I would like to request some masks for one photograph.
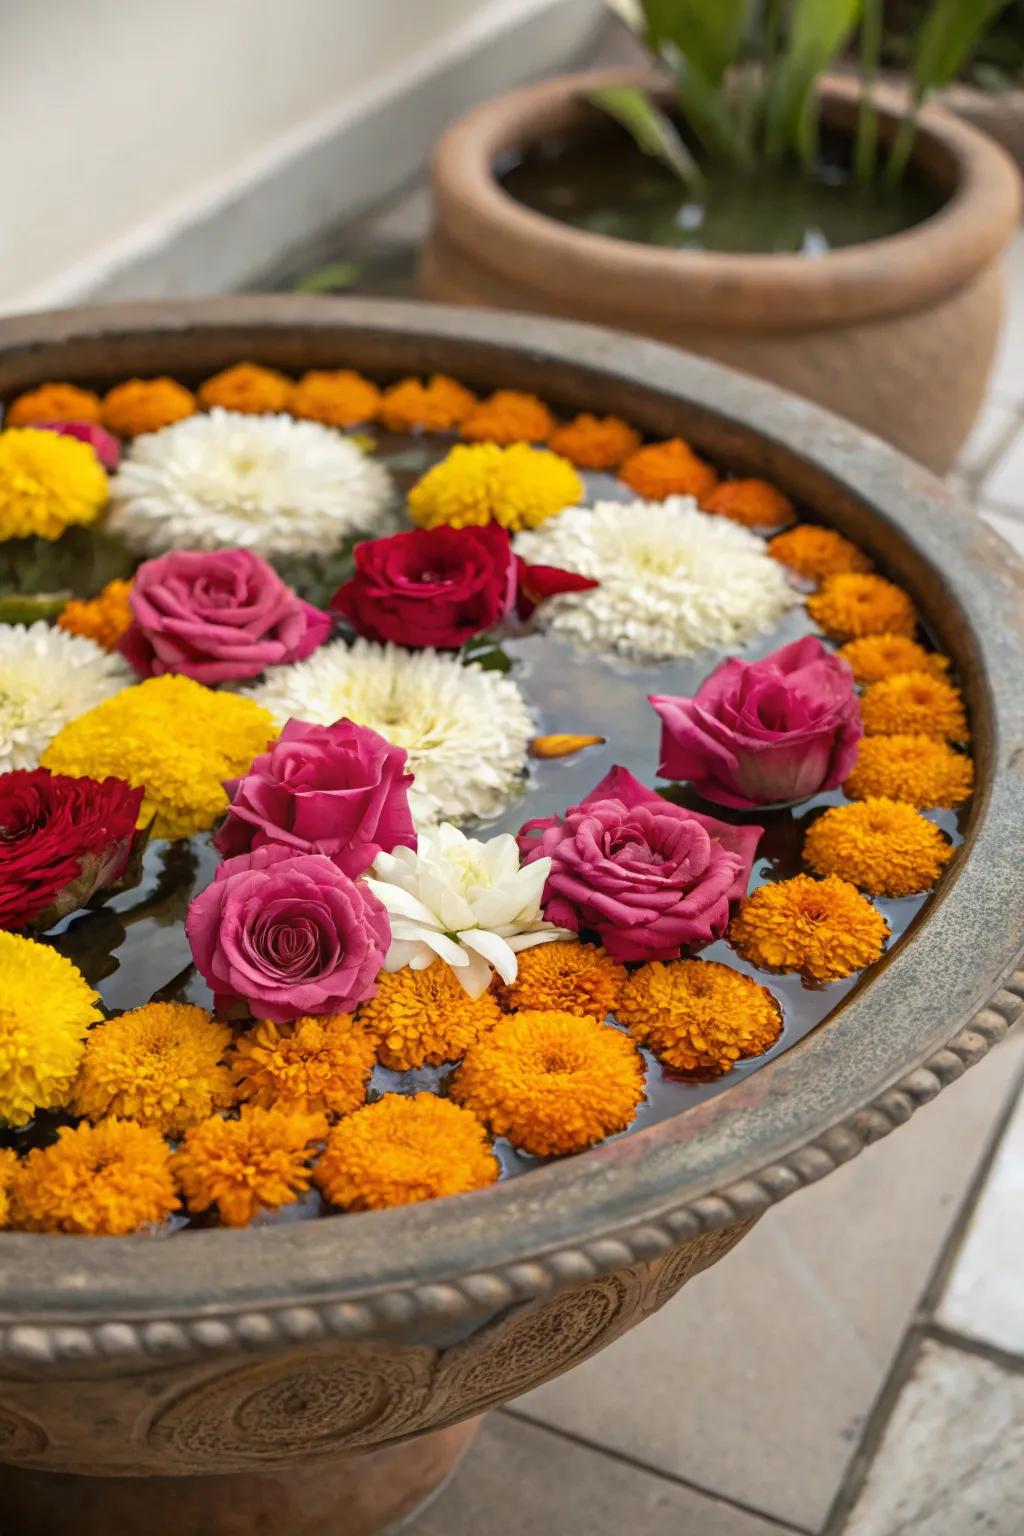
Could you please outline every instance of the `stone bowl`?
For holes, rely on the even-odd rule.
[[[1020,1010],[1024,978],[1013,971],[1024,941],[1024,887],[1019,866],[1019,811],[1024,770],[1024,646],[1020,564],[933,476],[874,438],[777,389],[660,345],[572,324],[428,306],[283,296],[121,306],[16,318],[0,323],[0,398],[52,377],[101,385],[138,373],[197,378],[245,357],[288,370],[348,365],[381,377],[443,370],[475,386],[535,389],[558,408],[618,412],[658,438],[680,433],[725,466],[771,478],[873,553],[912,594],[942,647],[955,658],[971,709],[978,780],[962,851],[905,941],[822,1027],[717,1097],[648,1129],[466,1197],[347,1218],[239,1231],[205,1230],[169,1242],[0,1233],[0,1503],[11,1532],[223,1536],[273,1529],[275,1536],[365,1535],[408,1513],[441,1479],[470,1439],[476,1417],[580,1362],[663,1304],[693,1275],[724,1256],[766,1209],[890,1132],[983,1054]]]

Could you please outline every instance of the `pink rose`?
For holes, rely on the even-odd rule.
[[[68,435],[88,444],[93,450],[105,469],[111,472],[117,469],[121,455],[120,442],[116,437],[98,424],[84,421],[44,421],[32,423],[35,429],[51,431],[60,435]]]
[[[682,949],[696,951],[722,936],[730,918],[730,903],[744,896],[762,827],[747,825],[735,827],[671,803],[641,785],[625,768],[615,766],[581,804],[569,810],[561,822],[553,816],[525,824],[518,837],[525,864],[547,856],[553,861],[543,896],[544,914],[552,923],[575,931],[594,930],[612,957],[622,962],[677,958]]]
[[[280,844],[294,851],[328,856],[345,874],[355,877],[365,872],[380,851],[390,852],[397,846],[416,848],[416,835],[408,803],[408,790],[414,780],[406,770],[407,753],[372,730],[346,719],[326,727],[289,719],[275,744],[255,760],[247,774],[224,784],[232,800],[226,820],[213,842],[228,858],[271,843]]]
[[[245,1002],[254,1016],[282,1024],[305,1014],[347,1013],[376,993],[375,983],[391,941],[390,924],[384,907],[362,882],[352,880],[324,855],[296,853],[273,843],[221,864],[213,883],[191,900],[185,929],[197,967],[214,992],[220,1009]]]
[[[264,560],[246,549],[203,552],[173,552],[142,564],[135,575],[130,596],[133,624],[121,640],[120,650],[144,677],[178,672],[206,684],[254,677],[267,668],[304,659],[327,638],[332,625],[331,617],[299,599]]]
[[[659,775],[688,782],[707,799],[738,809],[797,801],[837,786],[850,774],[863,731],[850,667],[813,636],[793,642],[756,663],[727,659],[706,679],[692,699],[650,695],[663,727]]]

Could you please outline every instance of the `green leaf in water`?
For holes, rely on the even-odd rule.
[[[75,594],[70,590],[63,590],[58,592],[25,594],[17,593],[0,594],[0,624],[31,624],[40,619],[50,621],[56,619]]]
[[[474,637],[462,648],[461,657],[464,664],[474,664],[486,671],[496,671],[503,674],[508,673],[512,667],[512,661],[499,642],[494,636],[485,633]]]
[[[766,119],[765,149],[769,159],[779,159],[787,152],[796,151],[808,166],[818,152],[814,95],[817,78],[849,41],[860,14],[861,0],[795,0],[790,9],[786,45],[770,88]]]
[[[696,188],[703,184],[703,175],[670,118],[639,89],[623,86],[603,86],[584,92],[585,99],[611,117],[627,130],[641,151],[662,161],[688,186]]]
[[[364,268],[363,263],[352,259],[341,259],[308,273],[293,284],[293,291],[312,293],[328,293],[353,287],[361,278]]]

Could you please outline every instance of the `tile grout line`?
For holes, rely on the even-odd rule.
[[[921,1331],[924,1337],[937,1343],[984,1360],[1011,1374],[1024,1375],[1024,1356],[985,1340],[974,1337],[936,1321],[932,1320],[921,1324]]]

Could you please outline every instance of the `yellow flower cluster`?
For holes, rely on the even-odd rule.
[[[970,757],[955,750],[944,742],[922,733],[867,736],[859,744],[857,762],[842,788],[848,796],[857,800],[881,796],[924,809],[932,807],[956,808],[970,796],[973,785],[973,765]]]
[[[90,639],[107,651],[116,650],[121,639],[132,623],[132,613],[130,605],[131,581],[116,579],[106,585],[96,598],[89,600],[72,600],[67,603],[57,619],[58,627]]]
[[[46,383],[17,397],[5,411],[4,424],[8,427],[23,427],[42,422],[62,422],[75,421],[95,424],[100,421],[101,408],[98,396],[93,392],[63,381]]]
[[[59,1129],[56,1143],[30,1151],[13,1172],[10,1191],[12,1225],[29,1231],[83,1235],[122,1236],[165,1221],[180,1205],[172,1172],[170,1150],[156,1129],[110,1118],[94,1126],[87,1122]]]
[[[259,1022],[237,1038],[231,1060],[238,1098],[264,1109],[275,1108],[301,1113],[324,1112],[333,1115],[346,1115],[365,1104],[367,1086],[376,1058],[376,1041],[367,1030],[348,1015],[298,1018],[293,1024],[280,1025],[267,1021]]]
[[[602,947],[571,940],[561,940],[528,948],[518,955],[518,973],[514,982],[497,988],[497,995],[506,1011],[535,1010],[563,1012],[602,1019],[616,1011],[628,976],[625,967],[610,958]]]
[[[650,962],[630,974],[617,1015],[638,1043],[651,1049],[659,1060],[677,1072],[703,1078],[718,1076],[730,1070],[737,1060],[762,1054],[776,1042],[782,1030],[782,1011],[777,1001],[766,988],[731,967],[715,962],[688,959],[671,962]]]
[[[456,1060],[501,1018],[499,1006],[491,991],[473,999],[467,994],[450,966],[439,958],[422,971],[405,967],[392,973],[383,973],[378,979],[376,996],[360,1006],[359,1023],[373,1036],[381,1062],[388,1067],[402,1071]]]
[[[314,1170],[314,1180],[327,1201],[348,1211],[372,1210],[464,1193],[495,1182],[500,1170],[481,1123],[468,1111],[431,1093],[422,1092],[412,1096],[389,1094],[338,1123],[328,1134],[326,1147]]]
[[[582,498],[584,486],[571,463],[546,450],[533,448],[522,442],[506,448],[490,443],[455,446],[443,461],[429,469],[408,494],[409,513],[414,523],[424,528],[481,526],[495,521],[511,531],[535,527]]]
[[[29,1121],[38,1109],[55,1109],[66,1104],[80,1064],[89,1027],[101,1018],[97,995],[71,961],[50,946],[0,930],[0,1122],[16,1127]]]
[[[857,803],[830,808],[813,822],[805,837],[803,853],[805,862],[817,875],[837,875],[874,896],[902,897],[927,890],[935,882],[954,851],[942,831],[911,805],[882,797],[872,797]]]
[[[245,1226],[259,1210],[273,1210],[296,1199],[309,1188],[316,1147],[327,1135],[326,1116],[246,1105],[235,1120],[213,1117],[189,1129],[172,1164],[191,1211],[201,1212],[215,1208],[223,1225],[231,1227]]]
[[[897,674],[881,679],[867,687],[860,704],[862,721],[867,735],[923,734],[952,742],[966,742],[969,734],[963,701],[959,690],[946,680],[930,671],[921,670]]]
[[[231,1040],[231,1028],[215,1021],[199,1006],[168,1002],[151,1002],[91,1029],[71,1103],[74,1113],[96,1122],[108,1116],[134,1121],[178,1138],[186,1129],[232,1103],[234,1095],[231,1075],[223,1060]]]
[[[50,541],[57,539],[70,525],[91,525],[105,508],[108,493],[107,476],[91,446],[77,438],[27,427],[0,432],[0,540],[37,536]]]
[[[739,954],[752,964],[773,972],[798,972],[810,981],[827,982],[842,979],[876,961],[882,953],[890,931],[884,918],[851,883],[831,875],[821,880],[800,874],[791,879],[758,887],[744,902],[731,924],[727,935]]]
[[[117,436],[130,438],[159,430],[196,413],[196,402],[191,392],[167,376],[148,379],[130,379],[112,388],[104,398],[102,406],[102,424]]]

